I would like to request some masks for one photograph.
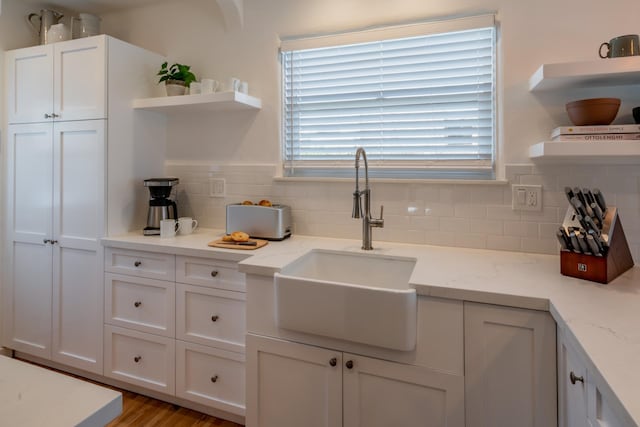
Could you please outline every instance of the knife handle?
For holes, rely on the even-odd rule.
[[[579,187],[575,187],[573,190],[575,195],[580,201],[584,206],[586,202],[584,195]]]
[[[600,249],[596,241],[592,235],[586,235],[586,240],[591,250],[595,256],[602,256],[601,252],[600,254]]]
[[[586,201],[589,206],[591,205],[591,203],[595,202],[595,198],[594,198],[592,193],[590,189],[586,188],[583,188],[583,193],[585,196]]]
[[[585,235],[581,233],[582,234],[577,235],[578,244],[579,244],[581,252],[584,254],[591,254],[590,250],[585,238]]]
[[[556,233],[556,235],[557,239],[560,244],[561,248],[561,250],[570,250],[567,244],[567,241],[565,240],[564,233],[558,230]]]
[[[602,211],[598,203],[594,202],[591,205],[592,210],[594,211],[595,217],[596,217],[601,229],[604,225],[604,216]]]
[[[587,230],[594,230],[599,236],[600,232],[600,231],[596,224],[594,222],[592,218],[588,216],[587,215],[584,219],[588,226]]]
[[[600,190],[596,188],[593,189],[593,194],[595,198],[596,201],[600,207],[603,212],[606,213],[607,209],[606,201],[605,200],[604,196]]]
[[[564,189],[565,194],[569,202],[571,203],[571,199],[576,196],[571,188],[571,187],[566,186]]]
[[[575,232],[571,232],[569,235],[573,250],[576,253],[580,253],[580,246]]]

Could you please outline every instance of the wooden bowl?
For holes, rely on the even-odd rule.
[[[620,99],[616,98],[593,98],[591,99],[586,99],[570,102],[566,104],[566,110],[571,121],[576,126],[610,125],[616,117],[620,106]]]

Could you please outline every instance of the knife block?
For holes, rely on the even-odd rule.
[[[601,283],[606,284],[610,282],[623,273],[634,266],[634,263],[623,228],[615,207],[610,207],[607,211],[604,221],[603,234],[608,234],[608,240],[609,248],[605,256],[598,256],[576,253],[566,250],[562,250],[560,254],[561,274],[568,276]],[[569,211],[565,220],[570,216]]]

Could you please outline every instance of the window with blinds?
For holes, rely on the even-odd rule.
[[[283,73],[283,163],[285,176],[351,176],[357,147],[365,147],[371,175],[405,178],[453,177],[457,178],[493,179],[495,128],[495,28],[492,15],[490,21],[480,19],[481,27],[466,28],[468,21],[461,23],[464,29],[439,32],[443,25],[412,27],[408,33],[425,33],[397,37],[406,30],[393,27],[392,31],[370,31],[366,34],[329,36],[318,39],[298,39],[283,43],[281,54]],[[444,23],[444,28],[461,26]],[[472,19],[471,27],[479,20]]]

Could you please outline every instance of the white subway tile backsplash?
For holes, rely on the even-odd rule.
[[[640,168],[633,166],[606,166],[597,167],[517,164],[506,166],[505,173],[511,183],[543,185],[542,212],[513,211],[511,207],[511,186],[490,184],[385,183],[372,180],[372,216],[379,217],[380,205],[384,205],[385,228],[373,230],[373,240],[388,241],[554,254],[559,251],[555,233],[568,207],[563,186],[599,188],[604,192],[609,205],[617,206],[635,259],[640,256]],[[176,193],[180,215],[194,216],[202,227],[225,228],[226,204],[240,202],[247,199],[256,202],[263,198],[292,207],[295,234],[317,235],[331,237],[361,239],[361,220],[351,219],[353,184],[350,180],[330,182],[274,180],[276,165],[233,165],[167,164],[166,174],[180,178],[180,184]],[[208,181],[210,177],[226,179],[226,198],[211,198],[208,194]],[[596,177],[590,174],[590,170],[596,170]]]

